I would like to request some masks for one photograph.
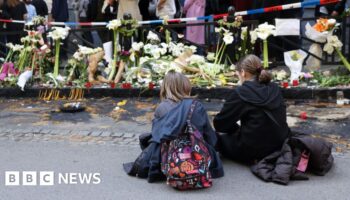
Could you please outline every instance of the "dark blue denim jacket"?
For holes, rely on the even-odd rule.
[[[153,119],[152,136],[150,144],[146,147],[136,161],[133,163],[124,164],[125,171],[130,175],[137,176],[143,178],[147,178],[150,183],[164,178],[160,169],[161,158],[160,147],[161,142],[175,139],[181,133],[183,128],[186,124],[187,117],[193,100],[191,99],[186,99],[181,102],[167,114],[160,118]],[[213,178],[223,177],[224,173],[222,163],[214,148],[217,141],[216,134],[212,128],[206,111],[201,103],[197,102],[191,121],[192,124],[202,133],[210,151],[212,157],[212,161],[210,166],[210,170]]]

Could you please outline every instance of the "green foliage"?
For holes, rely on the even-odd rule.
[[[316,79],[321,87],[333,87],[343,85],[349,85],[350,83],[350,76],[348,75],[337,75],[325,76],[319,72],[314,72],[313,75],[314,75],[314,79]]]

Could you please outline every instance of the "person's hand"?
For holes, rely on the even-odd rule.
[[[339,13],[337,11],[333,11],[331,14],[332,18],[333,17],[339,16]]]

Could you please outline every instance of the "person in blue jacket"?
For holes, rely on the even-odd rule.
[[[170,71],[164,78],[161,88],[160,96],[162,101],[158,106],[155,112],[152,127],[152,133],[140,136],[140,143],[143,150],[139,157],[132,163],[128,163],[124,164],[124,169],[129,175],[143,178],[147,178],[149,182],[165,180],[165,176],[161,173],[161,150],[161,141],[169,141],[175,139],[186,125],[186,119],[194,98],[190,96],[191,90],[191,84],[187,77],[180,73]],[[217,141],[217,137],[211,125],[206,111],[201,103],[197,102],[190,122],[202,133],[212,158],[212,161],[209,167],[212,177],[217,178],[222,177],[224,173],[221,161],[214,147]]]

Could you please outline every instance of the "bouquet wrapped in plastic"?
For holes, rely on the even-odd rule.
[[[301,50],[292,50],[294,51],[289,51],[284,53],[284,61],[285,63],[289,68],[291,72],[291,74],[290,81],[293,82],[293,80],[298,80],[302,70],[303,63],[306,57],[307,57],[307,53]]]
[[[328,37],[333,34],[333,30],[334,30],[336,24],[336,20],[332,19],[326,19],[320,18],[314,26],[312,26],[308,23],[305,28],[306,28],[306,30],[305,35],[310,39],[316,42],[318,42],[317,43],[313,43],[310,47],[309,52],[319,57],[320,58],[322,58],[323,54],[322,46],[318,43],[327,43],[327,37]],[[321,64],[320,60],[311,55],[307,60],[306,63],[306,68],[310,71],[314,71],[320,69]]]

